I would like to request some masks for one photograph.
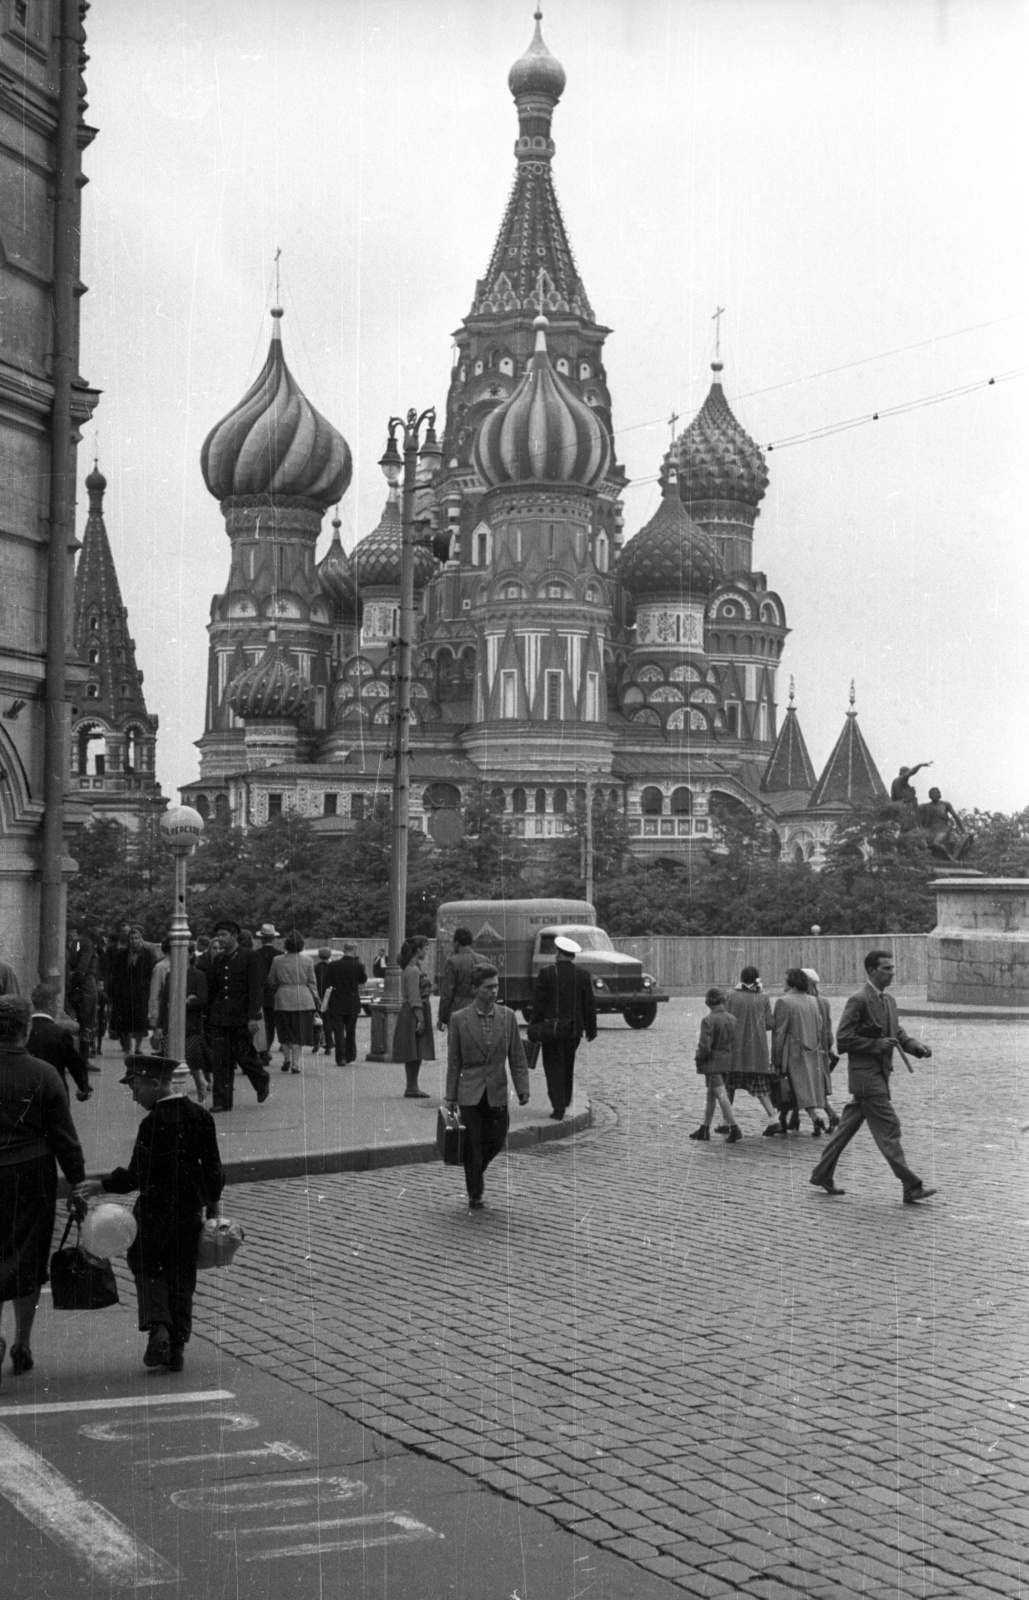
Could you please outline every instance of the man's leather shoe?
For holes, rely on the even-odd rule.
[[[937,1189],[927,1188],[923,1185],[916,1189],[905,1190],[902,1201],[906,1204],[914,1204],[929,1199],[937,1193]]]
[[[834,1196],[840,1196],[844,1195],[846,1191],[842,1188],[836,1185],[832,1179],[818,1179],[812,1176],[809,1180],[810,1184],[823,1190],[827,1195]]]
[[[480,1198],[469,1198],[469,1209],[474,1210],[480,1210],[485,1208],[485,1204],[484,1199]]]
[[[270,1082],[266,1082],[262,1088],[257,1091],[257,1103],[262,1104],[268,1099],[270,1092]]]
[[[173,1341],[170,1346],[167,1368],[169,1372],[176,1373],[183,1371],[184,1367],[184,1349],[182,1344]]]
[[[168,1328],[163,1324],[158,1324],[151,1328],[147,1345],[143,1358],[143,1364],[148,1368],[167,1368],[170,1358],[170,1340]]]

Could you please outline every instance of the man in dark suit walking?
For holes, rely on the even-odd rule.
[[[366,971],[358,957],[356,941],[344,940],[342,955],[329,964],[327,972],[327,999],[325,1003],[325,1021],[327,1027],[331,1018],[335,1038],[335,1061],[337,1065],[348,1065],[356,1061],[356,1023],[361,1007],[359,987],[368,981]]]
[[[252,1035],[260,1024],[265,983],[265,968],[259,952],[241,948],[239,924],[228,918],[216,924],[214,942],[217,948],[211,967],[208,1016],[213,1067],[213,1112],[231,1111],[233,1105],[235,1068],[237,1064],[254,1087],[259,1105],[267,1099],[270,1091],[269,1076],[254,1047]]]
[[[461,927],[456,929],[453,936],[452,953],[447,959],[441,983],[437,1025],[441,1031],[446,1029],[452,1014],[471,1003],[474,993],[474,973],[483,963],[483,959],[473,950],[473,935],[467,928]]]
[[[67,1029],[56,1020],[55,1013],[57,996],[51,985],[39,984],[32,989],[31,998],[32,1009],[30,1030],[26,1049],[30,1055],[49,1063],[57,1070],[67,1093],[69,1075],[76,1087],[76,1099],[86,1101],[93,1092],[88,1080],[87,1068]]]
[[[896,1047],[918,1058],[930,1058],[932,1049],[907,1034],[899,1022],[896,1002],[885,992],[895,976],[894,958],[888,951],[872,950],[863,961],[869,978],[861,992],[848,998],[837,1032],[837,1052],[848,1055],[848,1087],[853,1098],[843,1110],[839,1125],[825,1147],[809,1181],[834,1197],[846,1192],[834,1184],[834,1169],[844,1149],[866,1121],[879,1150],[903,1185],[903,1202],[913,1204],[935,1195],[908,1166],[901,1143],[901,1124],[891,1101],[889,1081],[892,1070],[892,1054]]]
[[[325,1054],[331,1053],[334,1047],[334,1022],[325,1009],[324,1002],[329,983],[328,973],[331,963],[336,957],[336,953],[330,946],[324,945],[318,948],[314,969],[316,986],[318,995],[322,1029],[322,1048]],[[313,1054],[317,1052],[317,1038]]]
[[[559,934],[555,940],[556,962],[540,969],[534,984],[531,1023],[541,1039],[544,1071],[552,1107],[551,1120],[562,1120],[573,1095],[574,1066],[577,1049],[584,1033],[588,1041],[595,1039],[597,1031],[596,1009],[592,986],[588,973],[574,965],[581,948],[575,940]]]
[[[470,1210],[483,1209],[484,1170],[505,1145],[509,1125],[507,1072],[509,1068],[520,1106],[529,1101],[529,1077],[515,1012],[496,1002],[500,984],[496,967],[483,964],[476,969],[472,1003],[451,1015],[449,1026],[446,1101],[452,1111],[459,1110],[464,1128],[464,1167]]]

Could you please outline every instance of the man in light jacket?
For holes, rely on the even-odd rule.
[[[906,1033],[899,1021],[896,1002],[885,992],[894,979],[894,958],[888,951],[872,950],[864,959],[868,980],[861,991],[848,999],[837,1032],[837,1051],[848,1056],[848,1086],[852,1096],[809,1181],[830,1195],[842,1195],[845,1191],[834,1184],[834,1170],[841,1154],[866,1120],[878,1148],[902,1184],[904,1203],[914,1204],[928,1199],[934,1194],[909,1167],[901,1144],[901,1124],[891,1101],[890,1084],[893,1050],[898,1047],[914,1057],[931,1058],[931,1049]]]
[[[529,1076],[515,1012],[497,1002],[499,983],[497,967],[483,964],[477,969],[473,1003],[452,1014],[449,1022],[446,1102],[453,1112],[459,1110],[464,1127],[464,1167],[470,1210],[482,1210],[485,1168],[504,1147],[509,1126],[507,1072],[511,1074],[520,1106],[529,1102]]]

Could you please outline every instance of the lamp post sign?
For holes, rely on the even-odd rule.
[[[163,835],[175,854],[174,908],[169,933],[170,949],[168,1035],[165,1048],[168,1055],[179,1062],[185,1061],[185,1034],[189,932],[186,905],[187,860],[204,832],[204,821],[197,811],[187,806],[170,807],[161,818],[160,824]]]

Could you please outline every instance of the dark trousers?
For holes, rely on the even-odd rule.
[[[573,1096],[573,1079],[575,1058],[580,1036],[571,1035],[553,1040],[544,1039],[542,1043],[542,1058],[548,1093],[555,1115],[563,1115]]]
[[[355,1061],[357,1056],[356,1037],[357,1013],[343,1015],[336,1015],[331,1019],[335,1032],[335,1060],[337,1065],[349,1064]]]
[[[321,1017],[322,1023],[322,1047],[326,1053],[334,1049],[337,1032],[339,1031],[339,1019],[323,1012]]]
[[[269,1084],[269,1076],[253,1047],[249,1026],[244,1025],[230,1028],[212,1025],[210,1044],[213,1067],[213,1103],[215,1108],[231,1109],[233,1104],[234,1074],[237,1066],[249,1080],[257,1093],[261,1093]]]
[[[137,1203],[135,1210],[138,1226],[137,1236],[127,1253],[127,1261],[136,1283],[140,1331],[145,1331],[162,1322],[169,1328],[171,1342],[182,1345],[189,1341],[192,1325],[192,1305],[196,1286],[198,1245],[201,1222],[200,1211],[180,1215],[149,1212]]]
[[[478,1104],[461,1105],[459,1109],[465,1132],[463,1142],[463,1162],[469,1199],[480,1199],[483,1193],[485,1169],[502,1150],[506,1141],[509,1119],[507,1105],[493,1106],[489,1103],[488,1092],[484,1092]]]
[[[921,1188],[921,1180],[907,1165],[902,1146],[900,1121],[892,1105],[888,1080],[882,1075],[869,1075],[868,1081],[843,1109],[839,1125],[826,1145],[811,1177],[819,1183],[831,1178],[842,1153],[866,1121],[877,1146],[906,1191]]]

